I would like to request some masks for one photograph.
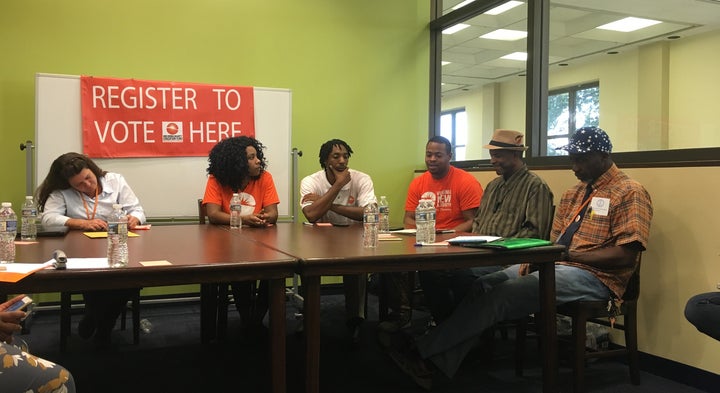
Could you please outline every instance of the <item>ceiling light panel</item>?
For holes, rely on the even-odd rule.
[[[630,32],[638,30],[661,23],[661,22],[656,20],[633,17],[628,17],[609,23],[597,27],[597,29],[608,30],[623,32]]]
[[[467,28],[471,26],[466,24],[460,23],[445,29],[442,32],[442,34],[449,35],[454,34]]]
[[[526,38],[527,36],[527,32],[518,30],[502,29],[498,29],[488,33],[480,36],[479,38],[496,40],[509,41],[514,41]]]
[[[507,55],[501,57],[502,59],[509,60],[526,61],[527,59],[527,53],[525,52],[514,52]]]
[[[484,13],[487,15],[498,15],[523,4],[523,3],[524,2],[511,0]]]
[[[452,10],[455,10],[463,7],[475,1],[476,0],[465,0],[456,5],[452,7]]]

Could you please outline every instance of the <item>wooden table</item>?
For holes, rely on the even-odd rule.
[[[513,264],[521,262],[539,263],[542,340],[543,366],[543,392],[555,392],[557,377],[557,352],[554,261],[559,260],[563,246],[551,246],[511,251],[499,251],[455,246],[427,247],[414,247],[414,236],[403,236],[403,241],[381,241],[376,249],[366,249],[362,247],[362,230],[360,224],[347,227],[324,227],[299,224],[279,223],[275,227],[259,229],[243,228],[243,236],[279,251],[285,252],[299,260],[299,267],[305,292],[304,314],[306,342],[306,393],[319,393],[320,355],[320,276],[327,275],[357,274],[367,272],[396,272]],[[457,236],[454,234],[436,236],[438,241]]]
[[[130,264],[123,268],[57,270],[48,269],[39,271],[16,283],[0,283],[0,293],[22,293],[112,289],[197,283],[203,284],[262,279],[270,280],[270,339],[272,391],[278,393],[286,391],[285,348],[285,279],[292,276],[297,266],[297,260],[293,257],[252,241],[226,228],[210,225],[174,225],[170,226],[154,226],[150,231],[137,231],[140,236],[128,239]],[[42,238],[35,244],[17,246],[16,261],[40,263],[50,260],[54,250],[62,249],[69,258],[94,258],[106,256],[107,241],[103,239],[90,239],[78,231],[70,231],[65,237],[51,238]],[[207,326],[213,326],[211,307],[203,306],[201,322],[204,337],[211,329]],[[146,261],[170,261],[170,265],[144,266],[140,263]]]

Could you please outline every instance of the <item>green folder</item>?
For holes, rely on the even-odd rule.
[[[555,244],[548,240],[533,238],[502,238],[502,239],[490,242],[478,244],[468,245],[471,247],[490,248],[511,250],[545,246]]]

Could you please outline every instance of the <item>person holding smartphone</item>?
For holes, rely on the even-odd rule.
[[[28,303],[21,302],[25,295],[21,295],[0,304],[0,362],[3,366],[0,375],[0,390],[5,393],[52,392],[63,392],[72,393],[76,391],[73,376],[67,369],[50,361],[34,356],[13,345],[13,334],[21,330],[21,322],[27,315],[24,310]],[[20,308],[13,311],[7,310],[14,304],[22,304]]]

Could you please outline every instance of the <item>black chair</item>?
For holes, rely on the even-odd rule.
[[[640,377],[637,330],[637,303],[640,291],[640,268],[641,254],[639,254],[635,272],[631,277],[617,314],[624,317],[622,323],[615,322],[613,328],[624,331],[625,341],[625,347],[600,350],[594,350],[586,347],[587,332],[586,327],[588,321],[610,327],[608,301],[580,301],[572,302],[558,306],[556,312],[560,315],[570,316],[572,322],[572,331],[569,342],[571,356],[570,360],[573,370],[573,391],[577,393],[585,391],[585,367],[587,359],[626,356],[629,367],[631,382],[635,385],[640,385]],[[516,375],[522,375],[522,359],[524,352],[524,341],[528,325],[527,323],[520,323],[517,328],[516,359]]]
[[[227,333],[228,317],[228,309],[234,301],[230,289],[230,283],[217,283],[215,284],[202,284],[207,286],[203,292],[214,298],[212,299],[205,299],[212,301],[215,314],[214,319],[216,324],[214,332],[208,332],[208,334],[213,334],[213,338],[224,339]],[[206,206],[202,203],[202,199],[197,199],[198,215],[198,221],[201,226],[209,223]],[[202,340],[207,341],[211,337],[207,337]],[[252,289],[254,291],[256,289],[254,285]],[[214,288],[209,286],[215,286]]]
[[[229,283],[220,283],[216,284],[203,284],[206,285],[216,285],[216,288],[206,287],[203,292],[213,297],[212,301],[215,303],[214,307],[216,314],[214,318],[216,322],[216,330],[214,333],[218,339],[225,339],[227,331],[228,309],[234,302]],[[304,300],[299,293],[298,284],[299,277],[296,273],[293,277],[293,288],[286,288],[286,296],[290,299],[301,304]],[[198,214],[198,222],[202,225],[209,223],[206,206],[202,202],[201,198],[197,200]],[[252,285],[251,290],[254,294],[257,289],[257,285]],[[295,318],[302,319],[302,313],[296,313]]]
[[[67,339],[70,335],[71,329],[72,303],[72,295],[81,293],[79,292],[60,292],[60,316],[61,320],[60,327],[60,348],[61,352],[65,352],[67,348]],[[130,301],[130,308],[132,313],[133,327],[133,344],[139,344],[140,322],[140,288],[132,294]],[[125,308],[121,315],[121,322],[120,326],[121,330],[126,330],[126,316],[127,308]]]
[[[215,288],[207,288],[203,292],[213,297],[212,301],[215,315],[213,319],[215,320],[215,331],[210,333],[214,336],[211,338],[223,338],[226,336],[227,328],[227,322],[228,314],[227,309],[230,303],[228,287],[228,284],[224,283],[225,284],[204,284],[202,285],[215,286]],[[198,215],[198,221],[200,225],[204,225],[208,223],[207,212],[206,206],[202,203],[203,199],[197,199]],[[204,337],[202,341],[207,341]]]

